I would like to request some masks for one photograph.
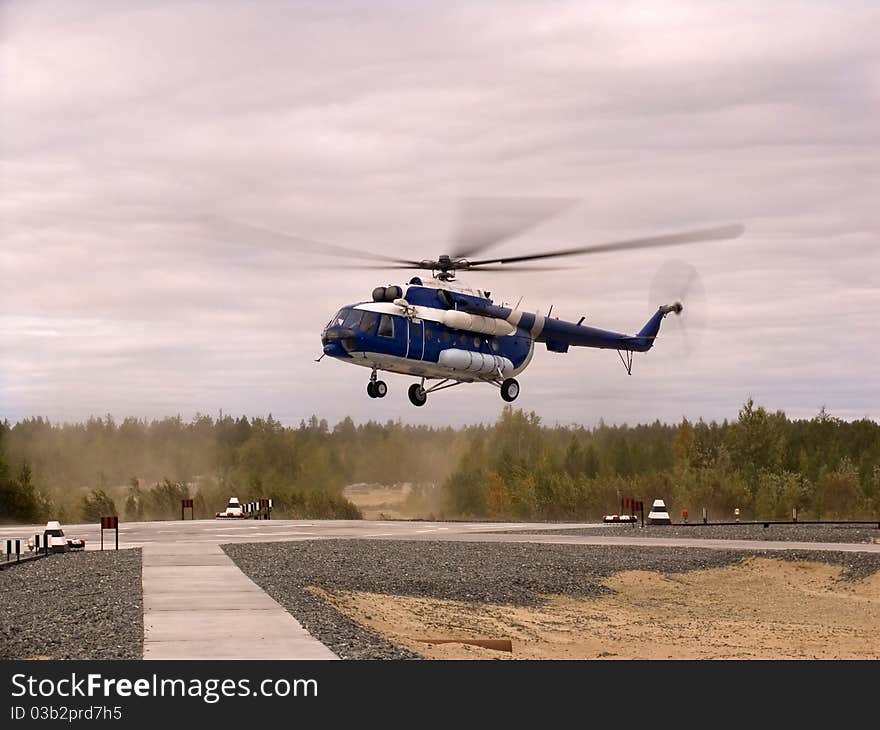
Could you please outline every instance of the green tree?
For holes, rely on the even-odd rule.
[[[83,521],[95,523],[100,522],[101,518],[105,516],[112,516],[117,515],[116,506],[113,499],[102,489],[97,488],[92,490],[81,498],[80,514]]]

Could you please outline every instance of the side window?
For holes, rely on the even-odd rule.
[[[378,313],[372,312],[365,312],[358,329],[366,334],[374,334],[379,317]]]
[[[393,321],[390,315],[382,314],[380,317],[377,335],[385,337],[394,337],[394,330]]]

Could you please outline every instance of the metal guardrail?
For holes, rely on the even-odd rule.
[[[42,552],[38,553],[31,553],[24,555],[6,555],[4,560],[0,560],[0,571],[8,569],[14,566],[23,564],[47,557],[45,553]]]
[[[49,553],[48,548],[48,543],[45,532],[41,535],[38,533],[34,535],[34,544],[33,549],[28,551],[27,554],[22,554],[22,547],[27,545],[26,540],[21,538],[13,538],[5,540],[5,548],[4,559],[0,561],[0,570],[16,565],[27,562],[31,562],[40,558],[47,557]]]

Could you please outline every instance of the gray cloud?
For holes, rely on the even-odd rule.
[[[40,414],[67,420],[110,411],[118,416],[227,411],[273,414],[294,422],[310,414],[457,423],[494,420],[502,403],[493,389],[470,385],[439,395],[418,412],[407,405],[404,378],[390,375],[391,396],[380,402],[365,398],[366,371],[327,361],[315,365],[322,325],[340,305],[367,298],[374,285],[398,274],[313,268],[319,259],[256,240],[212,235],[203,218],[220,216],[379,253],[419,258],[444,252],[454,239],[459,197],[493,195],[575,198],[584,202],[503,246],[509,254],[742,220],[749,230],[742,240],[693,248],[590,258],[568,272],[470,276],[501,299],[592,321],[617,330],[636,330],[656,304],[646,301],[653,274],[670,257],[686,259],[701,271],[708,296],[708,326],[695,353],[685,359],[673,327],[627,378],[612,352],[578,351],[562,356],[537,350],[518,403],[554,423],[731,417],[747,395],[798,416],[812,415],[823,403],[843,417],[880,416],[877,329],[878,230],[880,55],[875,36],[880,13],[875,3],[673,3],[658,14],[654,3],[282,3],[11,2],[0,12],[0,418]]]

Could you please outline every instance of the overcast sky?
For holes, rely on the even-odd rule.
[[[272,414],[290,424],[309,416],[457,424],[494,421],[503,405],[496,388],[470,385],[433,395],[421,410],[407,402],[408,377],[388,375],[389,397],[373,401],[365,393],[369,371],[326,359],[318,364],[320,330],[339,306],[368,299],[374,285],[405,282],[409,272],[319,270],[318,257],[216,234],[199,221],[218,216],[381,253],[419,258],[444,254],[457,227],[460,199],[484,195],[570,198],[579,201],[564,214],[491,251],[510,254],[742,221],[748,230],[740,240],[650,252],[627,252],[574,260],[566,272],[468,275],[467,282],[523,306],[621,331],[637,331],[660,302],[648,302],[654,274],[670,257],[693,264],[703,277],[706,323],[690,355],[671,325],[628,378],[614,352],[577,349],[564,356],[538,347],[516,403],[553,424],[734,417],[746,397],[799,418],[813,416],[823,404],[837,417],[880,419],[880,151],[880,5],[874,2],[600,2],[176,2],[4,0],[0,11],[0,419],[42,415],[62,421],[109,413],[118,419],[195,413]]]

